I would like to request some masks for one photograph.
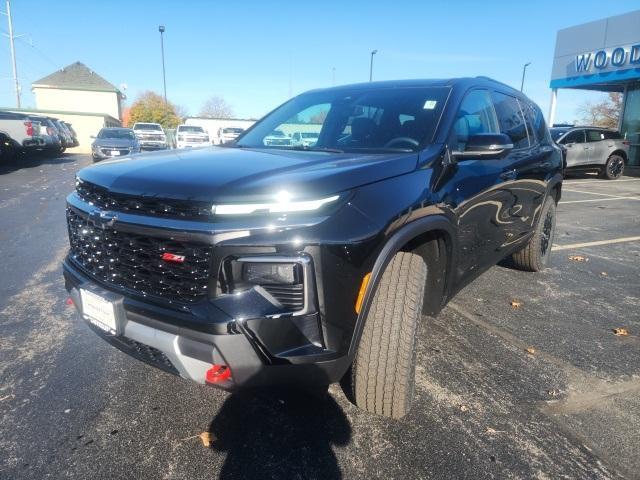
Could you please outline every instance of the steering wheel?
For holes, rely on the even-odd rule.
[[[384,146],[384,148],[392,148],[395,144],[402,143],[407,143],[412,145],[413,146],[417,147],[419,146],[419,142],[414,139],[410,137],[395,137],[387,142]]]

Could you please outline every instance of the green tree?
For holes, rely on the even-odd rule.
[[[132,105],[129,111],[128,127],[137,122],[159,123],[165,128],[175,128],[182,122],[178,112],[180,108],[169,102],[165,102],[163,97],[152,91],[148,91],[141,94]]]

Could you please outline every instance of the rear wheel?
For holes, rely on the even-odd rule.
[[[7,163],[14,159],[16,155],[16,149],[12,143],[10,139],[0,134],[0,163]]]
[[[602,176],[610,180],[614,180],[619,178],[623,175],[624,171],[624,158],[618,155],[611,155],[608,159],[604,167],[602,168],[601,173]]]
[[[393,418],[401,418],[409,411],[412,402],[415,378],[415,343],[417,326],[421,315],[427,272],[426,264],[421,256],[407,252],[398,252],[388,265],[377,288],[369,311],[366,317],[361,339],[352,368],[348,395],[357,406],[369,412]]]
[[[537,272],[542,270],[548,266],[555,233],[556,213],[556,204],[551,196],[547,197],[543,206],[536,230],[526,246],[521,250],[512,255],[512,259],[516,267],[523,270]]]

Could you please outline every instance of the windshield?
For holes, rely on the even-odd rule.
[[[549,130],[553,140],[556,141],[565,133],[569,130],[568,129],[552,128]]]
[[[241,128],[224,128],[222,133],[226,133],[239,134],[241,133],[245,130]]]
[[[204,133],[203,127],[197,126],[184,125],[178,127],[178,131],[181,132]]]
[[[383,87],[375,89],[367,88],[349,90],[345,89],[335,89],[306,93],[294,98],[280,107],[263,119],[236,141],[235,147],[265,148],[355,151],[366,151],[372,153],[382,153],[392,151],[417,151],[422,143],[431,141],[449,91],[448,87],[408,87],[394,88]],[[288,141],[274,142],[271,138],[278,136],[287,137],[283,132],[294,132],[303,126],[309,130],[316,130],[317,142],[313,147],[300,146]]]
[[[318,137],[318,133],[302,132],[301,134],[302,138],[316,138]]]
[[[134,129],[137,130],[161,130],[161,127],[157,124],[143,123],[139,123],[135,125],[134,124]]]
[[[126,129],[113,129],[115,130],[107,129],[103,129],[98,133],[98,138],[103,139],[124,139],[133,140],[136,138],[132,130]]]

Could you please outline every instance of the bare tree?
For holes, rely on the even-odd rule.
[[[617,128],[622,108],[622,94],[611,92],[606,99],[596,103],[588,102],[583,103],[577,110],[578,115],[581,115],[581,120],[583,124],[611,128]]]
[[[199,116],[203,117],[212,118],[232,118],[234,114],[233,109],[222,97],[217,96],[213,96],[204,102],[204,103],[200,111]]]

